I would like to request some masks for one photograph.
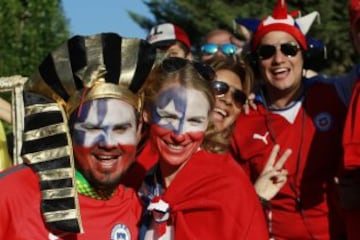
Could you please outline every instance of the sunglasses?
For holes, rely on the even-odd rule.
[[[232,96],[236,106],[240,107],[241,106],[245,104],[247,100],[247,95],[242,91],[237,89],[233,89],[232,92]],[[216,95],[223,95],[227,93],[230,89],[230,87],[227,83],[220,81],[213,81],[212,84],[213,90],[214,90]]]
[[[208,44],[204,44],[201,48],[201,52],[208,55],[211,55],[215,54],[220,50],[224,55],[229,56],[233,55],[236,53],[237,49],[238,48],[234,45],[230,43],[219,45],[211,43],[206,43]]]
[[[174,72],[179,70],[185,67],[187,63],[188,64],[191,64],[194,68],[201,76],[204,79],[208,81],[212,81],[215,77],[215,72],[212,67],[204,63],[189,60],[184,58],[176,57],[169,57],[167,58],[166,58],[162,61],[161,66],[166,72]]]
[[[288,57],[292,57],[296,56],[296,55],[300,49],[299,45],[297,43],[293,42],[287,42],[289,43],[285,43],[278,45],[279,46],[273,45],[269,45],[263,44],[265,45],[260,45],[258,49],[257,50],[257,54],[259,58],[263,60],[271,58],[276,52],[278,46],[280,47],[280,51],[286,56]]]

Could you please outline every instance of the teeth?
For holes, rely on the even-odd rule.
[[[225,117],[227,116],[227,112],[219,108],[214,108],[214,111],[220,114]]]
[[[182,150],[183,148],[183,146],[171,144],[168,144],[169,147],[176,150]]]
[[[103,156],[97,155],[97,158],[101,160],[110,160],[116,158],[113,156]]]
[[[286,71],[286,69],[280,68],[282,69],[278,69],[274,70],[274,73],[281,73]]]

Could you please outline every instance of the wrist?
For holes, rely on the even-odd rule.
[[[262,206],[268,208],[270,207],[270,200],[268,200],[264,198],[259,195],[258,196],[259,200]]]

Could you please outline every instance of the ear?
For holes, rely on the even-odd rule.
[[[186,56],[185,58],[189,60],[193,60],[193,56],[191,50]]]
[[[142,115],[143,119],[143,120],[146,124],[150,124],[151,117],[149,112],[145,110],[144,110]]]
[[[136,134],[136,138],[137,144],[139,143],[143,135],[142,133],[143,125],[143,120],[141,119],[139,119],[139,122],[137,128]]]

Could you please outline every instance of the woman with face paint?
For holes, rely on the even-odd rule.
[[[150,127],[150,140],[153,147],[159,153],[158,163],[149,171],[139,192],[146,208],[141,229],[141,239],[268,239],[267,231],[262,210],[254,190],[241,168],[232,158],[229,154],[219,154],[224,150],[222,144],[217,144],[216,140],[207,131],[214,127],[210,120],[210,115],[215,103],[215,98],[211,84],[214,73],[209,66],[184,59],[176,58],[168,58],[155,68],[150,76],[149,83],[145,93],[145,101],[144,118]]]

